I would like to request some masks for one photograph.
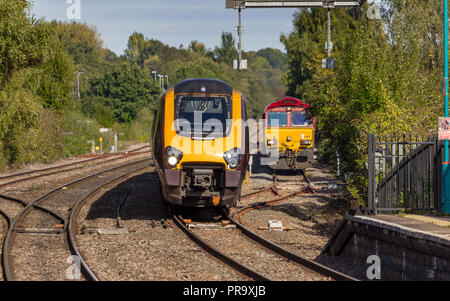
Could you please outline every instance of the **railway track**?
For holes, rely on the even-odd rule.
[[[290,261],[295,262],[309,270],[313,273],[339,281],[357,281],[357,279],[344,274],[329,268],[314,261],[290,251],[258,234],[242,223],[240,217],[244,214],[252,210],[257,210],[266,206],[270,206],[301,195],[305,192],[303,191],[297,191],[276,199],[255,204],[245,207],[228,218],[239,228],[239,229],[245,236],[262,245]]]
[[[194,242],[214,258],[218,260],[231,268],[237,272],[251,279],[259,281],[269,281],[270,279],[264,276],[258,272],[250,268],[222,252],[217,248],[213,246],[208,242],[195,233],[185,225],[183,218],[179,215],[172,215],[172,219],[179,228]]]
[[[76,220],[77,215],[84,202],[102,189],[126,176],[148,167],[151,159],[143,159],[116,166],[87,176],[58,187],[52,190],[29,203],[19,201],[23,207],[19,213],[14,213],[14,219],[9,214],[9,227],[3,243],[2,256],[3,272],[6,280],[15,280],[18,267],[27,267],[27,279],[58,280],[67,280],[67,270],[70,256],[74,256],[80,260],[82,276],[87,280],[98,280],[95,274],[87,265],[78,249],[76,238],[77,225]]]
[[[70,163],[51,167],[27,171],[10,174],[0,177],[0,188],[19,183],[32,180],[43,177],[57,174],[81,169],[85,167],[85,164],[97,162],[98,165],[106,164],[119,159],[125,158],[142,154],[149,151],[142,151],[150,146],[144,146],[127,152],[114,153],[101,155],[91,158],[85,159]]]
[[[327,280],[350,281],[357,280],[306,258],[293,253],[277,244],[268,240],[249,229],[240,220],[240,216],[251,210],[255,210],[259,208],[284,201],[303,194],[307,191],[314,192],[311,181],[303,174],[304,179],[307,184],[305,188],[288,194],[269,201],[256,203],[246,207],[231,216],[222,213],[223,218],[228,219],[237,226],[237,231],[231,230],[222,230],[231,232],[225,234],[221,231],[213,231],[193,230],[188,227],[181,216],[177,215],[171,216],[175,223],[192,240],[212,256],[226,265],[251,279],[259,281],[278,280]],[[265,193],[270,193],[278,194],[277,183],[277,177],[273,176],[274,184],[260,190],[242,196],[241,199],[247,199]],[[264,259],[266,263],[261,263]],[[265,264],[269,261],[270,265]]]

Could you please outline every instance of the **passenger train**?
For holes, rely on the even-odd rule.
[[[216,207],[229,208],[235,205],[239,198],[248,163],[248,131],[245,125],[247,114],[246,102],[241,94],[224,81],[211,79],[190,79],[180,82],[160,96],[154,116],[151,137],[152,150],[157,175],[160,181],[164,198],[171,204],[189,207]]]

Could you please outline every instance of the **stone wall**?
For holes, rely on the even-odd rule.
[[[371,255],[378,255],[381,261],[381,280],[450,280],[450,241],[446,238],[394,224],[366,217],[348,216],[330,240],[323,253],[330,256],[344,256],[347,260],[359,265],[367,263],[367,258]]]

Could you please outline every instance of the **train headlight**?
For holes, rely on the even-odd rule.
[[[311,140],[301,140],[301,145],[311,145]]]
[[[227,164],[229,168],[234,169],[238,167],[240,163],[241,157],[241,152],[239,148],[234,148],[224,153],[223,157]]]
[[[178,161],[176,157],[174,156],[170,156],[168,159],[168,161],[169,165],[174,166],[176,165]]]
[[[167,161],[170,166],[176,166],[177,163],[182,159],[183,155],[183,153],[179,150],[173,147],[169,146],[165,149],[165,153],[168,158]]]
[[[277,141],[274,139],[272,140],[267,140],[267,146],[276,146],[277,145]]]

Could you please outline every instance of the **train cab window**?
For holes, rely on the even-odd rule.
[[[283,127],[287,126],[287,113],[285,112],[269,112],[268,115],[268,125],[271,127],[283,126]]]
[[[222,137],[227,136],[231,128],[231,124],[227,121],[232,119],[232,108],[231,100],[225,96],[217,96],[213,97],[207,96],[182,96],[177,99],[175,117],[177,134],[184,136],[189,136],[192,134],[199,134],[203,137]],[[199,120],[201,123],[196,124]]]
[[[306,113],[304,112],[293,112],[291,115],[291,122],[292,126],[307,126],[311,123],[310,122]]]

